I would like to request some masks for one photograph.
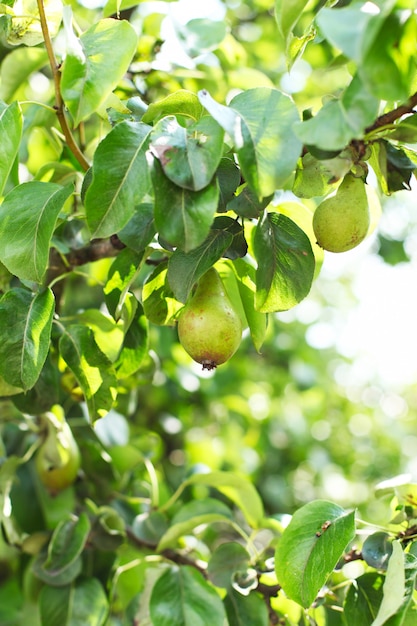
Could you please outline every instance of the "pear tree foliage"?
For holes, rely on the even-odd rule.
[[[155,466],[144,439],[126,443],[117,422],[137,387],[152,379],[164,355],[164,336],[173,351],[181,351],[184,367],[194,367],[186,352],[209,369],[238,356],[242,332],[250,337],[255,354],[261,353],[272,314],[293,308],[308,296],[327,251],[342,253],[376,235],[383,198],[410,188],[417,164],[417,51],[417,15],[414,0],[275,0],[219,1],[196,15],[184,1],[108,0],[95,7],[79,2],[64,5],[58,0],[9,0],[0,6],[0,396],[11,420],[1,429],[0,516],[5,546],[26,570],[27,581],[0,621],[16,625],[27,623],[30,607],[37,606],[32,624],[221,626],[285,624],[410,625],[417,619],[414,587],[417,570],[417,486],[408,483],[384,486],[384,493],[396,498],[398,514],[386,531],[373,533],[357,549],[355,513],[327,500],[315,500],[298,509],[287,526],[269,514],[250,479],[229,471],[196,472],[159,489],[162,469]],[[189,342],[190,322],[183,317],[197,297],[210,309],[210,321]],[[36,522],[25,525],[18,511],[25,483],[36,494]],[[340,585],[342,565],[356,559],[365,564],[363,574]],[[225,314],[233,316],[228,337],[217,336]],[[216,293],[200,297],[209,276],[216,276]],[[19,447],[11,440],[10,423],[19,431]],[[215,345],[216,355],[207,354],[207,344]],[[140,480],[130,480],[140,466]]]

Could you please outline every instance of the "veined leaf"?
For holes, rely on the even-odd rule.
[[[7,292],[0,300],[0,339],[2,347],[2,356],[0,360],[0,374],[8,384],[27,390],[34,386],[39,376],[48,354],[55,301],[51,290],[47,289],[35,295],[24,289],[16,288]]]
[[[80,579],[71,585],[55,587],[45,585],[42,589],[39,598],[39,607],[42,624],[50,626],[76,626],[80,625],[87,626],[103,626],[108,612],[108,601],[104,590],[100,582],[95,578]]]
[[[166,177],[158,160],[154,159],[152,170],[152,180],[154,189],[155,201],[154,215],[156,225],[161,236],[170,244],[181,248],[187,252],[199,246],[204,240],[208,234],[218,205],[219,191],[216,179],[203,189],[199,191],[193,191],[179,187]]]
[[[36,0],[21,0],[13,4],[13,11],[15,15],[11,21],[11,24],[7,34],[7,43],[11,45],[17,45],[36,46],[44,41],[44,37],[40,20],[38,6]],[[61,0],[46,0],[44,4],[44,9],[50,35],[53,39],[56,36],[62,19],[62,4]]]
[[[315,260],[310,241],[307,235],[290,219],[283,214],[273,213],[265,213],[257,227],[254,242],[254,248],[258,266],[256,274],[256,290],[255,305],[257,310],[264,313],[287,310],[296,305],[309,293],[314,274]]]
[[[140,203],[150,187],[150,180],[146,155],[149,134],[151,128],[141,123],[125,121],[116,125],[99,145],[96,151],[92,168],[92,181],[86,192],[85,203],[88,224],[92,232],[92,237],[107,237],[120,231],[135,213],[135,207]]]
[[[2,193],[17,154],[19,148],[22,135],[23,119],[20,107],[17,102],[13,102],[12,104],[2,110],[0,114],[0,194]]]
[[[80,42],[84,55],[83,59],[80,55],[68,54],[65,58],[62,69],[61,88],[63,98],[74,120],[75,126],[98,110],[126,72],[137,46],[137,36],[132,26],[126,21],[107,18],[96,23],[80,36]]]
[[[142,293],[144,311],[146,316],[152,323],[160,325],[168,325],[173,324],[176,313],[183,307],[182,303],[175,299],[171,288],[167,279],[167,263],[162,261],[153,271],[147,279],[143,286],[143,295]]]
[[[310,606],[333,570],[347,545],[354,537],[355,529],[354,512],[347,512],[341,507],[331,502],[320,500],[316,500],[305,505],[296,511],[290,523],[284,531],[277,546],[275,557],[275,567],[278,580],[288,597],[306,608]]]
[[[225,612],[219,595],[205,580],[201,573],[189,566],[173,567],[164,572],[154,585],[150,601],[150,615],[154,626],[207,626],[224,626],[225,618]]]
[[[171,257],[168,263],[168,281],[172,289],[177,300],[184,303],[187,301],[190,291],[199,279],[214,263],[220,259],[233,242],[233,232],[226,228],[216,228],[214,223],[209,235],[201,245],[187,253],[177,249]],[[236,224],[235,220],[230,220],[232,224]]]
[[[186,487],[192,485],[203,485],[216,488],[234,503],[243,513],[250,525],[256,528],[262,519],[264,515],[262,500],[250,481],[238,475],[229,472],[216,471],[205,474],[195,474],[182,483],[172,498],[172,501],[176,500]]]
[[[414,554],[405,554],[399,541],[394,540],[392,544],[393,550],[389,560],[383,588],[383,597],[378,612],[371,626],[382,626],[386,624],[390,626],[401,626],[402,623],[412,600],[417,571],[417,560]]]
[[[162,118],[166,116],[175,116],[176,118],[197,121],[205,114],[205,110],[195,93],[182,89],[178,89],[175,93],[171,94],[159,101],[150,104],[142,119],[144,123],[150,124],[151,123],[155,124]]]
[[[10,272],[22,279],[41,282],[47,268],[50,243],[55,226],[57,218],[65,202],[73,191],[72,186],[64,187],[56,184],[36,181],[30,181],[13,188],[0,206],[0,260]]]
[[[275,18],[277,22],[279,30],[286,43],[289,41],[293,29],[301,16],[304,9],[308,3],[308,0],[294,0],[290,2],[286,0],[275,0]]]
[[[181,187],[195,191],[200,191],[210,183],[216,171],[222,157],[224,132],[220,125],[212,118],[208,116],[203,117],[197,122],[185,128],[179,124],[174,116],[168,116],[160,120],[152,132],[150,145],[152,153],[158,158],[165,174],[172,182]]]
[[[230,136],[234,142],[243,176],[260,199],[271,195],[284,184],[294,170],[302,148],[301,142],[294,133],[292,127],[299,119],[298,111],[293,101],[286,95],[275,89],[265,87],[248,90],[235,96],[228,107],[221,105],[214,101],[206,91],[199,91],[200,101]]]
[[[47,556],[43,564],[42,568],[52,576],[60,574],[65,569],[71,566],[74,561],[80,556],[83,550],[89,534],[91,526],[89,519],[85,512],[78,517],[70,517],[61,521],[55,529],[49,543]]]
[[[59,342],[60,354],[76,378],[85,397],[91,421],[93,422],[97,419],[104,416],[111,408],[116,397],[117,379],[113,367],[108,359],[100,350],[94,338],[93,331],[86,326],[75,324],[66,328]]]
[[[358,139],[362,137],[366,128],[376,117],[379,106],[379,100],[368,90],[359,77],[355,76],[339,100],[331,100],[325,104],[315,117],[303,122],[298,122],[294,127],[296,135],[307,145],[313,145],[324,150],[341,150],[354,138]]]
[[[175,548],[179,539],[184,536],[189,535],[198,527],[204,525],[211,525],[217,522],[225,524],[230,524],[231,522],[230,518],[222,514],[216,513],[206,513],[202,515],[197,515],[194,517],[177,523],[173,523],[166,531],[160,539],[157,549],[157,552],[161,552],[171,547]]]
[[[253,593],[245,596],[232,588],[225,597],[224,602],[229,626],[262,626],[269,626],[270,622],[268,617],[268,613],[264,599],[259,594]]]

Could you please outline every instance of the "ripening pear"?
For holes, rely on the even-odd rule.
[[[242,326],[240,318],[228,296],[218,272],[212,267],[200,278],[195,291],[180,313],[178,321],[178,330],[179,340],[186,352],[197,362],[202,364],[204,369],[210,370],[227,361],[235,352],[240,345],[242,333]]]
[[[63,416],[50,411],[43,414],[40,419],[44,430],[44,439],[35,456],[35,464],[36,470],[41,481],[52,495],[55,495],[73,483],[76,479],[81,463],[81,458],[80,451],[72,433],[70,427]]]
[[[354,248],[364,240],[368,232],[370,224],[370,215],[365,184],[362,179],[348,174],[344,178],[335,195],[324,200],[317,208],[313,217],[313,229],[319,246],[331,252],[343,252]]]

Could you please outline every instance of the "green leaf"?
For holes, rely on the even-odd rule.
[[[331,100],[325,104],[314,118],[294,124],[294,132],[305,145],[313,145],[324,150],[341,150],[353,139],[359,139],[363,137],[367,126],[375,120],[379,109],[379,101],[366,87],[357,74],[344,92],[339,100]]]
[[[176,250],[171,257],[168,264],[168,281],[172,289],[176,299],[185,303],[193,287],[202,275],[218,260],[223,256],[233,243],[233,225],[238,226],[235,221],[230,218],[225,218],[231,222],[224,228],[220,227],[220,222],[223,218],[216,218],[208,236],[202,244],[193,250],[187,253],[180,250]],[[219,225],[218,229],[215,224]]]
[[[354,537],[355,531],[354,512],[347,512],[342,508],[334,503],[322,500],[315,500],[298,509],[282,535],[277,546],[275,557],[275,567],[278,581],[284,590],[287,596],[305,608],[311,605],[336,565],[347,545]]]
[[[224,131],[213,118],[207,116],[185,128],[179,124],[174,116],[168,116],[159,121],[152,132],[150,146],[152,152],[159,160],[165,174],[172,182],[181,187],[195,191],[201,190],[210,183],[216,171],[222,156]]]
[[[234,161],[228,157],[223,157],[221,160],[218,168],[216,174],[219,186],[220,192],[218,212],[225,212],[230,209],[227,207],[228,203],[232,200],[241,180],[240,170]]]
[[[207,18],[197,18],[189,20],[186,24],[181,24],[179,21],[174,23],[179,39],[186,51],[191,56],[198,56],[205,52],[208,52],[217,48],[226,35],[226,24],[222,21],[217,21]]]
[[[393,14],[385,20],[377,38],[369,49],[366,57],[360,65],[359,72],[362,80],[367,89],[377,98],[385,100],[406,100],[410,94],[410,89],[415,71],[415,57],[413,46],[417,36],[417,26],[414,14],[405,22],[401,14]]]
[[[53,183],[30,181],[16,187],[9,192],[0,206],[0,259],[10,272],[22,279],[41,283],[48,264],[50,243],[55,226],[57,218],[65,202],[69,197],[73,190],[72,186],[62,187]]]
[[[210,580],[215,586],[229,589],[232,585],[234,572],[244,571],[248,568],[250,560],[250,556],[244,547],[240,544],[236,542],[223,543],[214,550],[208,563],[207,572]]]
[[[19,148],[22,135],[23,121],[21,109],[17,102],[13,102],[10,106],[3,108],[0,114],[0,194],[2,193],[11,170]]]
[[[11,45],[17,45],[36,46],[44,41],[44,35],[39,15],[38,5],[36,0],[23,0],[15,5],[17,13],[11,22],[10,28],[7,37],[7,43]],[[54,38],[58,31],[62,18],[62,3],[58,0],[46,0],[44,4],[44,11],[50,37]]]
[[[398,540],[394,540],[392,544],[393,550],[389,560],[383,588],[383,595],[379,610],[371,626],[401,626],[404,618],[412,599],[417,571],[417,560],[415,556],[411,554],[404,554],[401,544]]]
[[[267,323],[267,316],[255,309],[256,287],[256,282],[255,269],[243,259],[237,259],[233,264],[233,268],[238,278],[237,282],[241,300],[253,343],[256,349],[259,353],[266,337]]]
[[[386,18],[396,3],[396,0],[386,0],[378,3],[378,11],[364,11],[362,2],[353,3],[349,6],[335,9],[325,8],[318,14],[317,23],[321,32],[327,40],[360,66],[374,42],[378,41],[381,49],[384,43],[380,38],[380,30]]]
[[[143,286],[143,293],[142,293],[144,312],[149,321],[158,325],[168,325],[173,323],[176,314],[183,306],[174,296],[170,285],[167,279],[167,262],[162,262],[157,266],[146,280]]]
[[[259,199],[272,195],[275,190],[282,187],[294,170],[303,146],[294,133],[292,127],[299,119],[298,111],[292,100],[278,90],[265,87],[253,89],[240,93],[232,99],[230,106],[226,107],[215,102],[205,90],[199,92],[200,101],[230,136],[234,142],[243,176],[255,192]]]
[[[256,276],[256,290],[255,305],[257,310],[261,312],[270,312],[287,310],[297,304],[309,293],[314,275],[315,264],[314,255],[309,238],[292,220],[282,214],[266,212],[256,228],[254,243],[254,249],[258,265]]]
[[[153,626],[224,626],[225,614],[221,600],[218,594],[205,580],[201,573],[194,568],[189,566],[168,568],[157,581],[152,591],[150,602],[150,614]]]
[[[344,605],[344,613],[347,624],[359,624],[362,626],[370,626],[375,618],[382,600],[382,589],[384,581],[384,576],[376,572],[368,572],[354,580],[349,588]]]
[[[230,519],[221,513],[205,513],[188,519],[172,524],[161,537],[157,547],[157,553],[162,552],[167,549],[176,547],[179,539],[194,532],[197,527],[212,525],[217,522],[225,524],[229,524],[231,523]]]
[[[138,302],[133,294],[129,294],[135,303],[135,312],[132,320],[125,335],[121,351],[117,360],[115,363],[115,367],[118,379],[122,379],[132,375],[139,369],[148,351],[148,321],[144,313],[142,305]]]
[[[253,190],[246,184],[241,186],[238,194],[234,196],[232,200],[227,204],[227,209],[233,211],[238,215],[247,218],[258,218],[263,209],[266,208],[274,196],[268,196],[260,200],[258,198]]]
[[[305,7],[308,3],[308,0],[294,0],[290,2],[283,0],[275,0],[275,18],[278,25],[278,28],[285,42],[288,42],[294,28],[301,16]]]
[[[88,224],[92,232],[92,237],[107,237],[121,230],[128,222],[135,213],[135,208],[142,200],[150,187],[150,180],[146,155],[148,147],[149,133],[151,128],[141,123],[124,121],[114,127],[99,145],[95,153],[92,171],[93,176],[92,181],[86,192],[85,203]]]
[[[167,530],[168,526],[168,522],[164,514],[159,511],[151,511],[149,512],[145,512],[140,514],[135,517],[132,523],[132,531],[137,538],[149,544],[157,544],[158,542]]]
[[[196,122],[202,117],[205,111],[196,94],[187,90],[179,89],[175,93],[169,94],[166,98],[150,104],[147,110],[142,117],[142,121],[147,124],[156,124],[161,118],[174,115],[179,121],[188,122],[192,120]]]
[[[264,513],[261,498],[251,482],[241,476],[227,472],[216,471],[205,474],[195,474],[185,481],[184,486],[191,485],[203,485],[216,488],[234,503],[242,512],[251,526],[256,528],[263,518]]]
[[[208,497],[206,498],[183,503],[180,508],[175,514],[172,519],[172,525],[184,522],[194,518],[215,514],[231,519],[232,519],[232,511],[225,503],[218,499]]]
[[[79,517],[72,516],[66,520],[62,520],[55,529],[48,546],[48,550],[47,557],[43,564],[43,569],[53,574],[59,574],[65,569],[69,567],[81,554],[88,539],[91,526],[89,519],[86,513],[81,513]]]
[[[204,240],[208,234],[218,205],[219,191],[216,179],[200,191],[194,191],[178,187],[166,177],[158,160],[154,159],[152,170],[152,180],[154,189],[155,201],[154,213],[156,225],[159,233],[170,245],[179,247],[187,252],[199,246]]]
[[[381,531],[382,532],[376,532],[365,539],[362,548],[362,556],[366,563],[377,570],[385,570],[393,549],[389,534]]]
[[[10,456],[3,460],[0,469],[0,522],[5,540],[12,545],[19,545],[21,541],[20,533],[16,528],[14,521],[8,512],[11,505],[10,494],[14,483],[16,479],[16,473],[23,460],[16,456]]]
[[[80,37],[81,50],[77,57],[72,51],[66,56],[63,64],[61,78],[61,88],[62,96],[74,120],[74,126],[77,126],[100,108],[125,73],[136,49],[137,43],[137,35],[132,26],[126,20],[103,19],[93,25],[85,32]]]
[[[0,334],[2,349],[2,357],[0,361],[0,374],[7,383],[25,390],[32,388],[38,379],[48,354],[55,301],[51,290],[47,289],[35,295],[28,291],[17,287],[7,292],[0,300]]]
[[[118,255],[112,263],[108,273],[107,282],[104,288],[105,302],[110,313],[117,322],[120,319],[124,300],[128,294],[130,288],[134,282],[138,272],[138,269],[143,261],[144,257],[143,253],[139,254],[129,249],[124,249]]]
[[[245,596],[233,589],[229,591],[224,600],[225,607],[229,626],[262,626],[269,626],[270,622],[265,601],[261,596],[255,593],[251,593]]]
[[[316,159],[312,154],[308,153],[302,159],[297,169],[292,191],[298,198],[310,198],[328,195],[334,188],[335,183],[349,172],[352,166],[352,162],[349,158],[341,156],[333,159],[323,160]]]
[[[109,360],[98,347],[91,329],[85,326],[75,324],[65,328],[59,342],[59,347],[61,356],[73,373],[77,380],[85,397],[90,418],[92,422],[106,414],[111,408],[116,397],[117,379],[113,368]]]
[[[43,626],[103,626],[106,620],[108,609],[108,602],[103,587],[96,578],[78,580],[75,584],[62,587],[43,586],[39,598],[39,608]]]
[[[141,203],[135,207],[134,212],[128,223],[126,225],[118,234],[119,239],[128,247],[137,252],[143,251],[152,240],[156,232],[153,211],[153,205],[149,203]]]
[[[30,75],[45,66],[48,62],[48,58],[46,50],[39,48],[20,47],[8,53],[9,54],[2,60],[0,71],[0,98],[7,102],[11,100],[19,88],[27,79]]]

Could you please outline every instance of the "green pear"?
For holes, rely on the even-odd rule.
[[[204,369],[210,370],[227,361],[235,352],[240,345],[242,333],[242,326],[240,318],[228,296],[218,272],[212,267],[200,278],[195,291],[180,313],[178,321],[178,332],[179,340],[186,352],[197,362],[202,364]]]
[[[313,217],[313,229],[319,246],[326,250],[333,252],[342,252],[352,249],[361,243],[367,235],[370,224],[370,216],[367,193],[363,180],[347,174],[334,195],[326,199],[317,207]]]
[[[63,415],[59,415],[50,411],[43,414],[40,418],[44,439],[35,456],[35,467],[41,481],[52,495],[55,495],[73,483],[76,479],[81,463],[81,457],[79,449],[71,430]]]

